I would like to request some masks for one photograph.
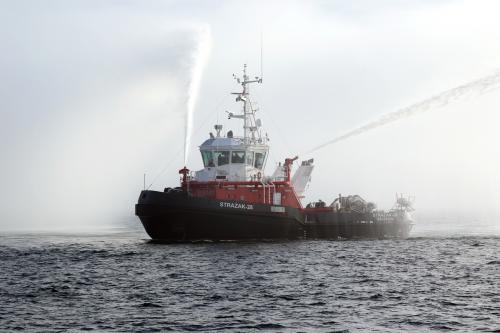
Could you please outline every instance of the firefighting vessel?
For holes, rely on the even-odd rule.
[[[267,134],[263,135],[262,125],[250,98],[250,84],[262,83],[262,77],[250,78],[244,65],[242,78],[235,77],[242,90],[232,94],[236,96],[236,102],[242,103],[242,113],[228,113],[228,119],[240,119],[243,123],[243,136],[236,136],[231,129],[224,136],[222,125],[215,125],[215,134],[210,133],[209,138],[199,146],[204,167],[200,171],[191,172],[186,166],[178,171],[181,176],[179,187],[165,188],[163,192],[148,190],[141,191],[135,210],[149,236],[155,240],[168,241],[220,240],[265,239],[308,239],[313,238],[340,239],[363,238],[407,238],[414,223],[410,215],[412,201],[398,196],[395,207],[389,211],[377,211],[374,204],[367,202],[357,195],[345,196],[340,195],[329,205],[320,200],[303,206],[302,201],[304,192],[311,179],[314,159],[302,161],[292,177],[292,166],[299,157],[287,158],[278,165],[271,175],[266,175],[264,171],[270,147]]]

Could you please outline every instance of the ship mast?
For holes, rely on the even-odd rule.
[[[243,104],[242,114],[236,115],[230,112],[228,118],[236,118],[243,119],[244,123],[244,133],[243,140],[245,144],[250,144],[251,142],[255,142],[255,133],[256,131],[259,137],[259,141],[261,141],[260,134],[258,131],[259,124],[255,121],[255,111],[252,107],[249,95],[250,95],[250,83],[262,83],[262,77],[256,77],[252,81],[247,74],[247,66],[248,65],[244,64],[243,71],[243,78],[236,77],[233,73],[233,76],[238,83],[242,85],[242,92],[234,92],[230,94],[237,95],[236,100],[237,102],[241,101]]]

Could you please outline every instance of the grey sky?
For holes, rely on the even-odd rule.
[[[264,32],[264,84],[254,89],[264,127],[271,137],[272,155],[267,167],[269,174],[276,162],[320,144],[381,115],[412,104],[440,92],[489,74],[500,68],[500,24],[496,16],[500,8],[497,1],[443,1],[267,1],[0,1],[0,73],[0,154],[2,161],[0,168],[0,228],[44,228],[58,226],[73,227],[114,223],[133,217],[133,204],[142,186],[142,173],[146,172],[150,181],[171,161],[166,172],[159,177],[153,188],[176,185],[182,162],[184,120],[189,69],[189,56],[195,47],[196,31],[202,25],[208,25],[212,33],[213,47],[201,85],[200,98],[194,116],[194,132],[189,162],[191,170],[201,167],[196,145],[206,138],[217,120],[228,129],[240,130],[238,121],[227,121],[224,111],[239,108],[228,93],[237,88],[231,77],[246,62],[252,72],[259,75],[260,31]],[[500,170],[499,92],[494,92],[448,105],[444,109],[399,122],[319,151],[308,198],[330,200],[339,193],[357,193],[388,209],[396,191],[415,194],[419,211],[440,215],[471,214],[498,216]]]

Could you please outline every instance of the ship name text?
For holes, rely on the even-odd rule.
[[[254,210],[253,205],[249,204],[238,203],[226,202],[220,202],[220,207],[223,208],[233,208],[237,209]]]

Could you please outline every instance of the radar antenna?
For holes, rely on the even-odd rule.
[[[249,85],[253,83],[262,83],[262,77],[255,77],[252,81],[247,73],[247,65],[244,63],[243,71],[243,75],[241,78],[233,74],[233,78],[242,86],[242,92],[233,92],[230,94],[236,95],[236,102],[243,102],[242,114],[236,114],[226,111],[228,114],[228,119],[235,118],[243,119],[244,123],[244,135],[243,139],[245,144],[255,143],[257,141],[261,143],[263,140],[260,133],[258,130],[261,125],[261,122],[256,120],[255,117],[256,109],[253,108],[250,99],[250,89]]]

